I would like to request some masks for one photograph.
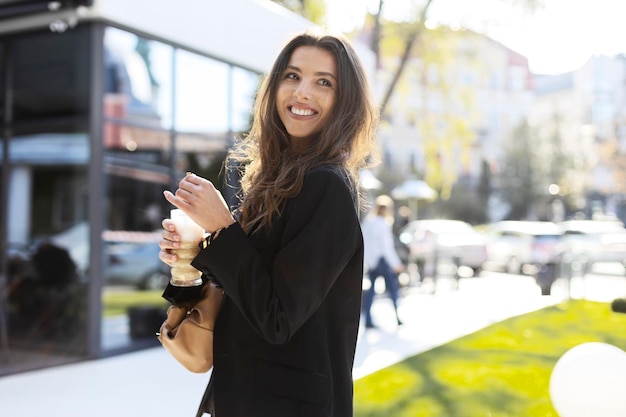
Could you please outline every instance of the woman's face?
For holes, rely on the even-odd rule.
[[[277,104],[279,116],[287,131],[293,145],[303,144],[309,141],[319,134],[329,119],[336,99],[337,78],[335,58],[331,53],[323,49],[311,46],[301,46],[294,50],[277,88]]]

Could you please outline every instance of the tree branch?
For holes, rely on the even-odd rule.
[[[395,88],[405,68],[413,47],[422,31],[425,26],[425,23],[427,12],[433,0],[428,0],[421,12],[419,20],[416,24],[414,30],[409,33],[407,37],[407,42],[401,60],[381,102],[379,110],[382,117]]]

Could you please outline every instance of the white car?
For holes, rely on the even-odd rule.
[[[517,274],[522,273],[526,270],[525,266],[539,266],[558,263],[562,231],[559,225],[552,222],[538,221],[501,221],[490,224],[487,228],[487,243],[488,265],[493,268],[504,270],[509,273]]]
[[[618,262],[624,264],[626,261],[626,229],[623,224],[619,221],[581,220],[569,220],[559,224],[563,231],[562,248],[565,261],[583,261],[587,264],[598,262]]]
[[[437,265],[441,262],[448,262],[460,266],[470,267],[476,275],[482,268],[487,256],[484,237],[469,224],[458,220],[436,219],[428,220],[415,220],[406,225],[400,233],[400,241],[409,248],[409,261],[417,264],[422,276],[433,274]]]

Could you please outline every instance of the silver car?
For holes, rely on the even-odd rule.
[[[598,262],[618,262],[624,264],[626,261],[626,229],[623,224],[619,221],[581,220],[569,220],[559,224],[563,231],[562,248],[563,255],[566,262],[581,261],[588,265]]]
[[[501,221],[490,224],[487,228],[487,242],[488,264],[490,268],[502,269],[509,273],[518,274],[528,271],[530,267],[539,267],[543,265],[554,264],[558,262],[560,250],[560,244],[562,232],[560,227],[553,222],[541,221]]]
[[[459,220],[441,219],[414,220],[403,228],[400,234],[400,239],[409,249],[409,256],[410,262],[417,264],[421,276],[433,276],[437,271],[439,264],[444,262],[458,267],[463,266],[471,268],[475,275],[481,270],[487,258],[486,243],[484,236],[478,232],[469,224]]]

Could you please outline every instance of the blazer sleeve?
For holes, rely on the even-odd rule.
[[[306,174],[301,193],[288,201],[282,214],[284,222],[279,248],[271,265],[266,265],[250,239],[237,223],[221,232],[219,237],[194,260],[193,265],[200,270],[210,270],[222,286],[226,294],[236,305],[253,328],[271,344],[286,344],[298,329],[313,315],[323,302],[333,285],[357,250],[363,245],[358,218],[351,193],[346,181],[333,171],[318,169]]]

